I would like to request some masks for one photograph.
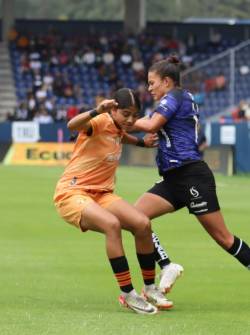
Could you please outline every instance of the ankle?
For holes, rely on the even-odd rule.
[[[156,288],[155,284],[154,283],[149,285],[144,285],[144,291],[147,292],[148,291]]]

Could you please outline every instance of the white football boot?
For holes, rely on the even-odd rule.
[[[160,289],[162,293],[168,293],[172,290],[171,289],[176,281],[182,274],[184,270],[182,266],[178,264],[172,263],[170,263],[170,264],[166,266],[161,270],[160,277],[159,289]]]
[[[145,286],[142,292],[142,293],[146,300],[161,310],[169,309],[173,307],[173,302],[167,299],[163,293],[161,292],[159,288],[153,285],[148,287],[146,286]]]
[[[143,297],[139,295],[133,290],[133,291],[127,294],[122,293],[119,297],[119,303],[123,306],[132,310],[137,313],[142,314],[156,314],[158,311],[157,307],[146,301]]]

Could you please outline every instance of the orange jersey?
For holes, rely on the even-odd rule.
[[[54,200],[57,201],[69,195],[78,194],[87,190],[100,192],[113,191],[114,187],[115,172],[119,163],[119,159],[121,155],[122,147],[121,141],[123,136],[123,131],[116,127],[112,118],[107,112],[94,118],[90,121],[92,128],[92,133],[90,137],[84,131],[80,132],[76,141],[71,159],[57,184],[55,193]]]

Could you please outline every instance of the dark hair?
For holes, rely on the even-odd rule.
[[[118,108],[123,109],[133,106],[139,111],[140,111],[141,107],[141,105],[138,94],[133,90],[128,88],[122,88],[114,92],[113,99],[115,99],[118,104]]]
[[[168,77],[169,77],[173,80],[175,85],[178,86],[180,85],[180,75],[181,65],[180,61],[178,57],[174,55],[170,56],[166,59],[155,63],[149,68],[149,72],[154,72],[158,74],[161,78]]]

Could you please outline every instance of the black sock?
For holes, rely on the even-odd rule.
[[[141,269],[141,270],[143,277],[144,283],[145,285],[149,285],[154,284],[155,280],[155,262],[154,253],[146,254],[138,254],[137,252],[137,256]]]
[[[250,249],[248,245],[242,240],[235,236],[234,237],[234,242],[230,249],[227,250],[230,254],[234,256],[239,262],[250,269]]]
[[[128,293],[133,290],[133,285],[132,285],[130,273],[128,264],[127,260],[125,256],[122,256],[120,257],[109,259],[110,263],[116,278],[119,286],[122,291]]]
[[[157,262],[161,269],[165,266],[171,263],[171,261],[168,255],[164,249],[161,245],[158,237],[153,231],[152,233],[152,237],[154,245],[154,249],[155,261]]]

